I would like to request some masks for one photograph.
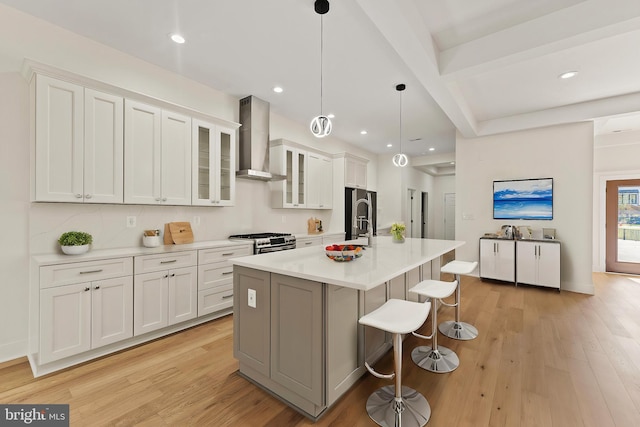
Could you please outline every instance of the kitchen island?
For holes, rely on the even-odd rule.
[[[360,326],[358,320],[361,316],[374,310],[390,298],[407,298],[407,289],[419,281],[431,277],[431,262],[465,243],[458,241],[407,238],[403,244],[393,243],[390,236],[375,237],[372,248],[364,248],[363,257],[349,262],[336,262],[325,256],[324,248],[318,246],[237,258],[231,261],[234,265],[234,356],[239,362],[239,371],[241,375],[270,392],[312,419],[317,419],[366,372],[364,362],[374,363],[391,347],[384,332]]]

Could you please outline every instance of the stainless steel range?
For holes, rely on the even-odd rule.
[[[254,254],[258,254],[286,250],[296,248],[296,238],[294,235],[287,233],[256,233],[252,234],[247,234],[233,235],[229,236],[229,240],[253,241],[254,245]]]

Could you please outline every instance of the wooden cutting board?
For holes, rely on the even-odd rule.
[[[165,229],[165,244],[185,244],[194,242],[194,238],[190,222],[174,222],[166,224]]]

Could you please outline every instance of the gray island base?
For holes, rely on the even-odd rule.
[[[390,298],[408,299],[407,289],[439,272],[441,256],[461,246],[465,242],[428,239],[408,239],[402,244],[393,243],[390,236],[375,237],[373,246],[365,249],[362,257],[350,262],[336,262],[325,256],[324,248],[315,246],[293,250],[236,258],[231,261],[234,265],[234,356],[239,362],[239,373],[315,421],[338,400],[366,371],[364,362],[374,363],[390,349],[390,340],[383,331],[363,327],[357,322],[361,316],[374,310]]]

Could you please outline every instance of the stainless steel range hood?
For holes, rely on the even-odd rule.
[[[239,136],[239,169],[235,175],[239,178],[268,181],[285,179],[284,176],[271,174],[269,170],[269,114],[270,108],[269,103],[254,96],[249,96],[240,100],[239,115],[241,125]]]

